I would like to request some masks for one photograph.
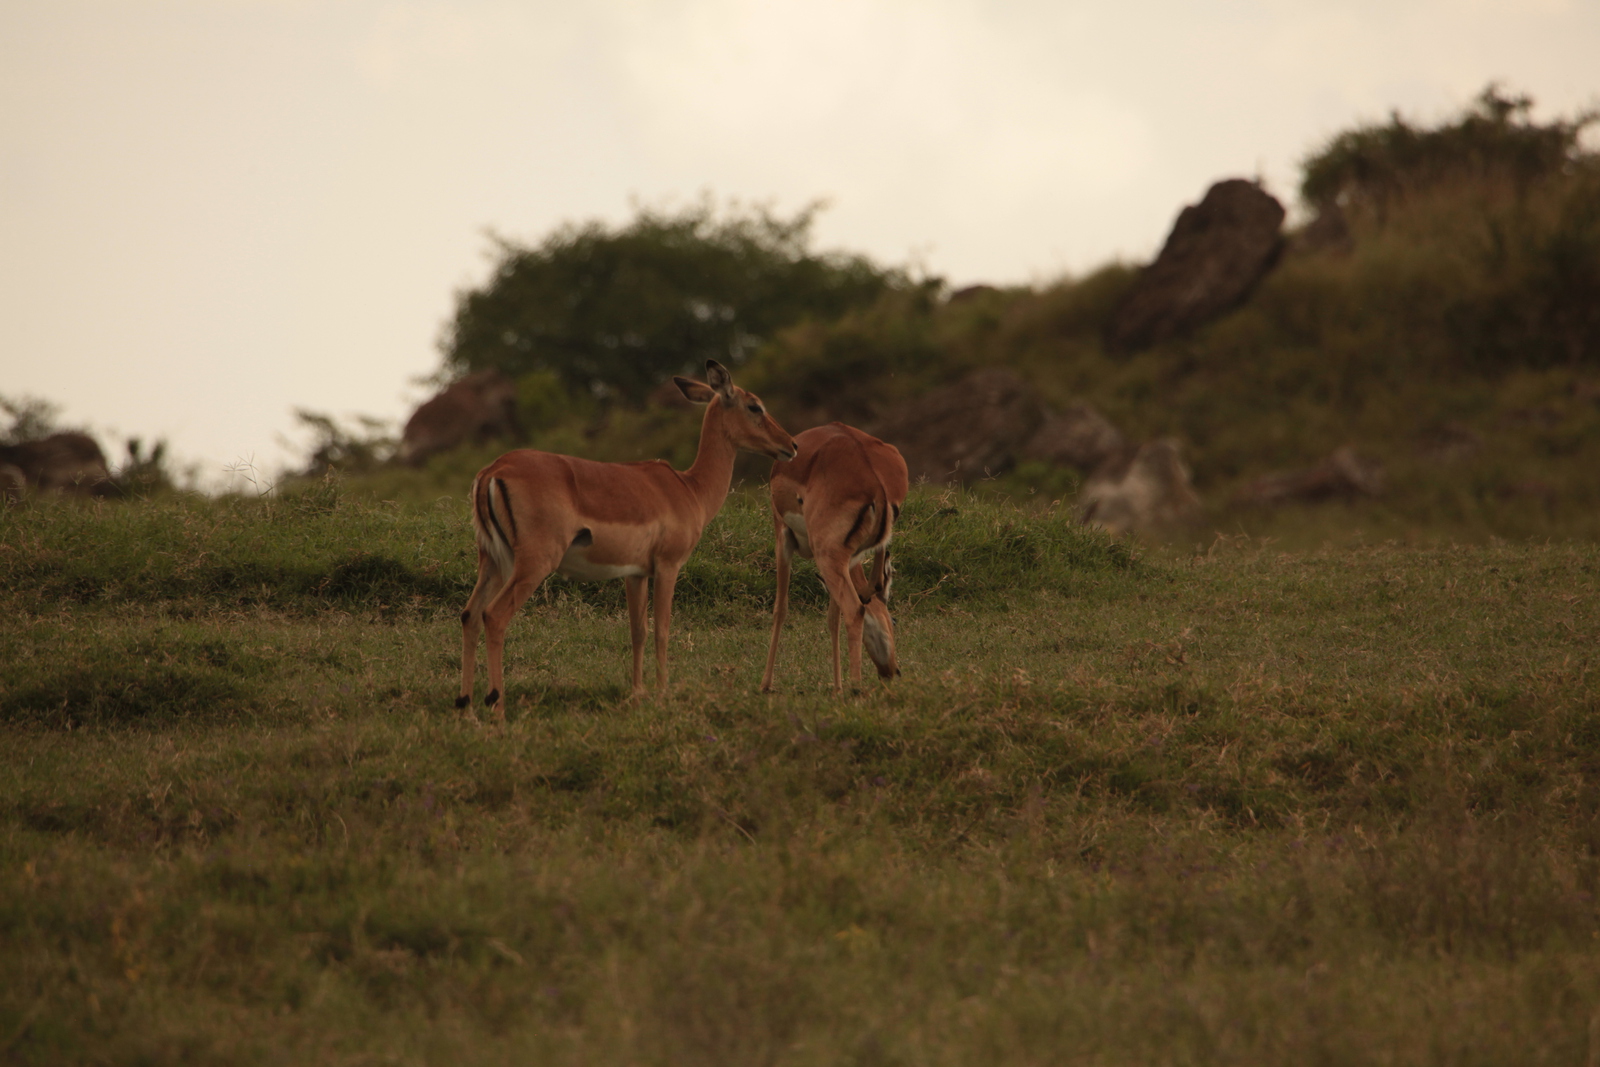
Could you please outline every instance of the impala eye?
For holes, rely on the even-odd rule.
[[[753,414],[759,415],[764,412],[760,404],[752,404],[748,406],[748,410]]]

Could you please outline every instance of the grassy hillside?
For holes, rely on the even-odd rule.
[[[93,1062],[1040,1063],[1070,1056],[1106,1062],[1584,1062],[1596,1053],[1600,871],[1598,550],[1575,543],[1285,553],[1235,538],[1198,553],[1134,559],[1113,542],[1005,503],[919,490],[906,509],[896,610],[905,677],[838,700],[828,690],[819,582],[802,566],[775,695],[755,693],[769,625],[770,549],[760,498],[735,497],[703,542],[675,619],[673,692],[628,702],[626,622],[613,592],[558,584],[512,624],[507,726],[490,730],[451,707],[469,562],[461,503],[376,506],[327,489],[304,501],[164,503],[0,510],[0,733],[9,755],[0,765],[0,1050],[15,1063]]]
[[[1349,130],[1307,157],[1301,216],[1277,265],[1240,307],[1186,336],[1128,356],[1109,354],[1101,336],[1138,269],[1120,264],[1041,288],[981,289],[951,298],[938,281],[897,280],[875,300],[834,316],[814,315],[771,335],[736,375],[762,395],[792,431],[835,418],[867,426],[883,409],[987,365],[1013,368],[1054,406],[1090,402],[1134,441],[1173,436],[1181,442],[1206,508],[1205,522],[1179,539],[1203,543],[1216,529],[1313,547],[1326,540],[1600,537],[1600,225],[1600,160],[1579,138],[1593,116],[1535,123],[1528,103],[1490,88],[1457,118],[1426,129],[1400,121]],[[698,420],[681,411],[616,404],[597,414],[590,397],[529,417],[533,445],[612,460],[665,456],[684,466],[692,457]],[[1388,491],[1350,504],[1256,508],[1233,502],[1242,487],[1261,475],[1311,466],[1344,445],[1383,465]],[[442,456],[422,475],[377,474],[364,490],[384,500],[460,492],[487,454]],[[1033,464],[984,487],[1018,499],[1071,502],[1082,474]],[[766,467],[751,461],[740,472],[754,482]]]

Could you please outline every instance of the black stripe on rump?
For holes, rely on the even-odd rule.
[[[889,533],[890,516],[888,506],[877,508],[877,517],[876,530],[868,534],[866,528],[868,512],[876,507],[876,502],[869,502],[858,514],[855,524],[845,539],[845,545],[852,553],[883,544]]]
[[[492,499],[489,499],[487,507],[488,518],[500,540],[500,544],[510,545],[493,506]],[[486,488],[485,493],[486,497],[493,492],[493,480]]]
[[[845,537],[843,542],[846,548],[853,554],[861,550],[866,544],[866,525],[869,513],[875,505],[870,502],[860,510],[852,527]]]
[[[512,539],[509,543],[514,545],[517,535],[517,527],[508,492],[504,479],[497,478],[493,480],[499,488],[507,518],[511,526]]]

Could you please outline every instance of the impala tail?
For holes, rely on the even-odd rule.
[[[889,679],[900,675],[896,650],[893,623],[887,606],[892,578],[889,545],[893,535],[893,520],[898,508],[884,499],[862,508],[852,532],[846,537],[846,545],[851,547],[851,580],[863,605],[863,645],[881,678]],[[860,567],[867,556],[875,552],[870,579]]]
[[[850,549],[852,566],[860,564],[870,553],[886,548],[892,537],[893,512],[885,499],[866,504],[859,512],[855,523],[845,540],[846,546]]]
[[[515,521],[511,508],[508,488],[503,478],[484,476],[481,472],[474,482],[472,492],[473,508],[472,517],[477,545],[485,558],[491,562],[502,581],[509,580],[514,570],[514,555]]]

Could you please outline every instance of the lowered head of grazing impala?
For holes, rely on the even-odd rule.
[[[769,485],[776,542],[777,583],[772,634],[762,686],[763,692],[772,689],[780,636],[786,618],[792,554],[813,559],[830,595],[828,610],[834,689],[842,690],[839,638],[841,621],[846,632],[851,678],[859,686],[863,645],[882,679],[900,675],[892,620],[888,607],[892,574],[888,548],[909,487],[907,465],[897,448],[850,426],[837,422],[803,431],[795,440],[800,452],[792,462],[774,465]],[[869,555],[874,557],[871,578],[866,575],[862,564]]]
[[[497,719],[504,719],[502,657],[506,628],[513,614],[553,571],[588,580],[622,579],[625,583],[632,644],[632,692],[642,694],[648,584],[653,578],[657,689],[664,690],[668,682],[667,655],[672,599],[677,576],[730,490],[736,451],[743,449],[783,461],[795,457],[796,441],[775,422],[758,396],[736,386],[724,366],[708,359],[705,383],[675,376],[674,382],[688,400],[706,406],[696,460],[686,471],[675,471],[664,459],[632,463],[607,463],[527,449],[507,452],[480,471],[471,487],[472,519],[478,551],[478,581],[462,614],[463,654],[459,708],[472,701],[478,633],[484,633],[490,679],[486,704]]]

